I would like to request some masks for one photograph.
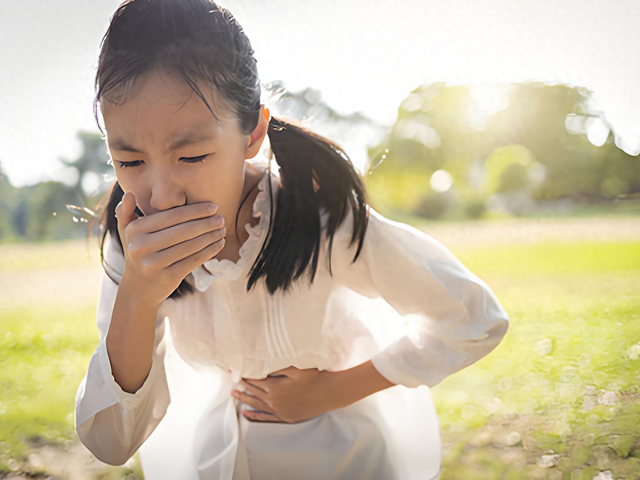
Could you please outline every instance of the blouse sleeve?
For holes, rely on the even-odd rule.
[[[434,386],[450,375],[476,362],[496,348],[508,330],[509,317],[488,285],[468,269],[441,243],[427,234],[409,225],[390,220],[371,208],[363,246],[356,263],[351,263],[357,250],[358,241],[349,247],[353,230],[353,214],[350,207],[344,221],[336,231],[331,254],[332,273],[337,282],[369,298],[382,298],[408,321],[407,333],[372,357],[373,366],[391,382],[409,387]]]
[[[97,326],[99,331],[100,341],[89,363],[88,369],[78,388],[75,400],[75,423],[78,436],[81,441],[99,460],[112,465],[122,465],[131,457],[151,434],[163,418],[170,403],[170,397],[164,364],[165,345],[164,338],[165,324],[160,305],[156,322],[155,344],[150,372],[142,386],[134,393],[125,392],[114,379],[106,346],[106,337],[109,327],[119,285],[124,267],[124,257],[117,244],[108,234],[105,243],[105,268],[110,274],[103,273],[100,294],[97,307]]]

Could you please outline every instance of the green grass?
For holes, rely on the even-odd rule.
[[[491,286],[510,316],[510,328],[503,342],[490,354],[476,364],[446,379],[432,390],[444,437],[465,439],[445,458],[442,479],[521,478],[593,478],[591,471],[603,453],[592,444],[605,448],[609,467],[601,461],[602,470],[611,469],[614,477],[638,478],[640,471],[640,432],[640,359],[630,359],[629,348],[640,341],[640,243],[607,243],[580,242],[568,244],[546,243],[522,246],[471,248],[453,251],[463,262]],[[528,464],[520,471],[513,471],[513,465],[500,460],[499,456],[524,446],[530,456],[533,451],[539,459],[547,449],[563,456],[557,466],[550,469]],[[617,398],[613,405],[599,404],[589,411],[583,411],[586,387],[615,392]],[[471,449],[466,442],[482,429],[494,432],[490,445]],[[506,435],[517,431],[523,441],[504,446]],[[558,477],[548,476],[554,470]]]
[[[76,267],[100,267],[99,258],[98,239],[94,236],[87,240],[86,238],[61,241],[57,242],[25,243],[6,244],[0,246],[0,274],[14,272],[35,271],[65,269]]]
[[[0,423],[0,474],[10,471],[11,459],[25,459],[30,451],[29,445],[46,443],[60,446],[66,450],[71,443],[77,441],[74,423],[75,394],[99,339],[95,321],[96,298],[85,298],[75,306],[70,303],[64,303],[57,307],[51,305],[41,306],[37,305],[11,309],[0,309],[0,323],[3,327],[0,336]],[[133,470],[123,467],[105,467],[102,478],[123,478]],[[133,471],[142,478],[139,461]]]
[[[640,359],[629,358],[630,347],[640,341],[640,243],[607,242],[547,243],[528,245],[452,249],[457,257],[492,288],[511,317],[509,333],[495,351],[472,366],[447,378],[432,390],[447,450],[443,460],[442,480],[465,479],[593,478],[600,470],[612,469],[613,477],[637,478],[640,474]],[[98,291],[72,292],[58,304],[41,305],[35,302],[0,311],[0,473],[12,457],[18,459],[28,452],[27,439],[41,439],[52,444],[76,439],[72,416],[76,390],[99,338],[94,319]],[[7,246],[0,247],[1,275],[24,269],[35,269],[41,259],[46,258],[44,269],[54,269],[65,262],[50,257],[56,248],[49,244],[39,248],[12,246],[11,252],[22,251],[21,260],[6,268]],[[612,405],[599,404],[589,411],[583,411],[586,387],[616,392],[616,402]],[[62,244],[62,258],[73,258],[77,267],[87,267],[85,242]],[[548,449],[561,456],[556,467],[542,468],[535,463]],[[490,440],[477,445],[473,439],[484,432]],[[505,447],[504,440],[510,433],[512,441]]]
[[[11,456],[22,454],[25,450],[24,439],[41,438],[50,442],[61,442],[66,439],[75,439],[73,416],[75,392],[87,366],[98,339],[97,329],[90,319],[95,316],[95,306],[87,302],[75,309],[60,309],[35,305],[0,311],[0,323],[3,327],[0,336],[0,388],[4,394],[0,411],[4,411],[0,425],[0,437],[4,442],[3,454]]]
[[[603,274],[640,271],[640,242],[604,242],[583,241],[569,243],[541,242],[530,245],[503,245],[495,247],[476,247],[455,252],[459,257],[471,270],[502,277],[509,277],[519,282],[537,278],[553,279],[565,275],[570,279],[583,274],[594,275]]]

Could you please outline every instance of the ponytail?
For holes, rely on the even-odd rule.
[[[364,183],[348,156],[338,144],[302,126],[287,122],[272,116],[268,128],[269,141],[281,174],[281,188],[278,194],[274,219],[270,217],[268,238],[273,234],[267,245],[263,247],[250,273],[247,290],[263,275],[269,292],[273,294],[278,288],[288,289],[292,281],[297,280],[309,266],[309,284],[315,277],[322,237],[321,210],[327,214],[326,235],[329,239],[329,269],[334,233],[346,216],[348,207],[353,209],[353,233],[350,246],[358,239],[359,243],[353,262],[358,258],[363,243],[368,221],[368,197]],[[273,204],[273,194],[269,183],[270,196]]]

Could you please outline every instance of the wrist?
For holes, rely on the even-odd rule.
[[[330,375],[330,387],[332,391],[336,392],[335,408],[342,408],[358,401],[374,393],[396,385],[380,374],[370,360],[349,369],[334,372],[324,371]]]
[[[139,282],[134,282],[125,275],[122,278],[117,291],[117,297],[122,303],[126,304],[128,309],[139,311],[157,310],[161,303],[155,299],[145,295],[145,289],[140,287]]]

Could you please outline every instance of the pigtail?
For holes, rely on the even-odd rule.
[[[354,225],[351,246],[358,238],[359,244],[353,262],[358,258],[363,243],[368,220],[368,201],[366,189],[360,176],[347,155],[338,144],[306,128],[272,116],[268,128],[270,145],[281,173],[281,188],[276,199],[275,218],[270,220],[268,237],[273,232],[271,240],[261,251],[250,274],[247,290],[264,274],[268,290],[273,294],[277,288],[288,289],[292,281],[301,277],[309,266],[309,282],[312,283],[315,276],[323,233],[329,240],[329,270],[331,274],[330,261],[334,233],[346,216],[348,208],[352,208]],[[324,233],[321,224],[321,211],[328,215]]]

